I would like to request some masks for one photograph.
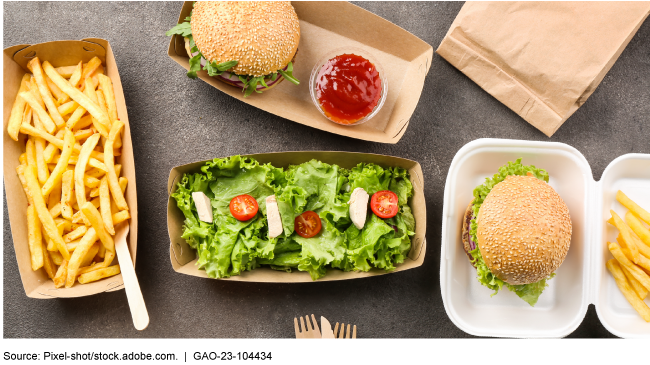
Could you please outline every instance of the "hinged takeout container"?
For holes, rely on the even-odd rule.
[[[299,2],[292,2],[300,21],[301,36],[295,63],[293,74],[300,81],[300,85],[294,85],[286,80],[269,91],[244,98],[241,90],[209,77],[205,71],[198,72],[199,78],[225,93],[246,103],[289,120],[333,133],[364,140],[387,143],[397,143],[404,133],[417,104],[430,66],[433,50],[430,45],[398,26],[361,8],[346,2]],[[310,73],[315,64],[330,50],[347,47],[360,48],[374,55],[382,65],[388,77],[388,92],[386,101],[379,113],[366,123],[355,126],[342,126],[327,120],[316,108],[311,99],[309,88]],[[189,70],[189,60],[182,37],[176,35],[169,41],[168,56],[185,68]],[[192,2],[186,1],[177,22],[184,22],[192,9]]]
[[[401,167],[409,170],[413,191],[413,196],[409,202],[415,219],[415,235],[411,237],[412,246],[407,258],[402,264],[396,265],[394,272],[402,271],[421,266],[424,260],[426,249],[425,233],[426,229],[426,208],[423,187],[424,181],[420,164],[414,161],[396,157],[365,153],[343,152],[326,152],[305,151],[301,152],[282,152],[244,155],[257,160],[261,163],[271,163],[277,167],[286,167],[303,163],[315,159],[330,164],[336,164],[344,168],[349,169],[362,162],[378,164],[383,167]],[[197,260],[196,253],[181,236],[183,231],[183,223],[185,218],[171,194],[177,190],[177,184],[185,173],[200,172],[200,167],[204,165],[207,160],[174,167],[170,172],[167,185],[169,194],[167,216],[168,231],[170,238],[170,260],[175,271],[184,274],[207,278],[205,271],[199,270],[195,264]],[[310,275],[306,272],[294,270],[290,273],[273,270],[269,268],[258,268],[251,271],[246,271],[240,275],[221,280],[245,281],[250,282],[283,282],[287,283],[306,282],[312,282]],[[317,281],[327,281],[351,279],[387,274],[392,272],[377,269],[373,269],[368,272],[347,272],[329,269],[326,276]]]
[[[118,156],[118,163],[122,164],[122,175],[129,179],[125,195],[131,217],[128,241],[131,256],[135,264],[137,237],[137,210],[135,170],[131,137],[123,91],[114,55],[108,41],[95,38],[90,38],[77,41],[56,41],[30,45],[17,45],[4,49],[3,56],[4,67],[3,72],[4,95],[3,152],[4,179],[12,236],[20,274],[26,294],[30,297],[43,299],[87,296],[102,292],[123,289],[122,274],[87,284],[76,283],[72,288],[55,288],[53,283],[42,269],[32,272],[28,244],[26,209],[28,205],[24,190],[16,173],[16,168],[19,164],[19,156],[25,149],[25,135],[21,134],[18,142],[11,139],[6,131],[11,109],[16,97],[22,76],[29,72],[26,65],[36,55],[42,62],[47,60],[55,67],[74,65],[80,61],[86,62],[96,56],[102,61],[106,75],[110,77],[113,83],[118,115],[120,119],[125,125],[122,137],[123,144],[121,156]]]
[[[440,280],[443,303],[452,322],[467,333],[480,336],[511,337],[563,337],[574,331],[583,320],[589,304],[594,304],[600,320],[609,331],[620,337],[650,337],[650,324],[646,323],[625,299],[604,265],[612,257],[606,246],[606,241],[615,242],[618,231],[606,222],[612,209],[622,216],[627,210],[614,198],[619,189],[644,208],[650,207],[650,154],[626,154],[612,161],[605,170],[600,181],[594,181],[589,164],[582,154],[573,147],[560,143],[494,139],[480,139],[469,143],[459,150],[453,160],[446,180],[443,215]],[[524,165],[533,165],[548,171],[550,178],[549,183],[561,196],[569,208],[573,229],[571,244],[567,257],[535,306],[531,307],[506,288],[491,298],[492,291],[480,284],[476,278],[476,271],[471,265],[462,247],[461,236],[462,218],[467,206],[473,197],[472,190],[497,172],[499,167],[520,157]]]

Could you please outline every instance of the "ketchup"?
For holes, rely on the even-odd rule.
[[[360,56],[352,54],[344,54],[332,58],[323,65],[316,79],[316,96],[325,115],[333,121],[340,124],[353,124],[370,114],[377,105],[381,96],[382,85],[379,73],[374,65],[368,60]]]

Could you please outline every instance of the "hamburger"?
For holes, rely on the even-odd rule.
[[[190,69],[186,75],[194,80],[199,70],[205,70],[208,74],[225,83],[242,89],[246,98],[254,92],[260,93],[270,89],[286,79],[297,85],[299,81],[292,74],[294,61],[300,38],[300,30],[298,17],[290,2],[199,1],[195,3],[191,15],[167,32],[166,36],[179,35],[184,37],[186,50],[190,59]]]
[[[521,164],[521,158],[500,168],[499,172],[474,189],[474,198],[466,209],[462,227],[462,240],[464,249],[472,265],[476,268],[478,281],[483,285],[493,290],[495,295],[504,286],[515,293],[530,305],[534,307],[547,284],[566,257],[571,242],[572,226],[568,208],[562,199],[548,183],[549,176],[545,170]]]

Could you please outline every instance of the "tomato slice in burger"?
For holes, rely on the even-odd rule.
[[[296,231],[299,235],[303,237],[308,238],[312,237],[319,233],[322,227],[320,218],[317,213],[311,211],[307,211],[295,218],[294,226]]]
[[[250,195],[245,194],[243,195],[239,195],[232,199],[229,205],[231,214],[239,221],[247,221],[254,217],[257,213],[259,209],[257,201]]]
[[[370,206],[373,213],[379,217],[385,219],[394,217],[398,213],[399,209],[398,202],[398,198],[396,194],[391,191],[386,190],[384,191],[379,191],[374,194],[371,199]]]

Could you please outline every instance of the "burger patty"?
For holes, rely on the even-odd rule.
[[[466,210],[463,218],[462,237],[463,247],[465,252],[473,266],[476,267],[474,259],[469,252],[476,248],[476,245],[471,238],[470,232],[471,228],[471,221],[474,217],[473,216],[473,202],[470,202]]]

